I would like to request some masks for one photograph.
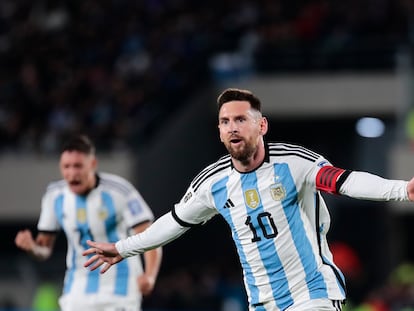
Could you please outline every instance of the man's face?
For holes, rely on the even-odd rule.
[[[232,101],[222,105],[219,112],[219,126],[220,138],[230,154],[233,158],[242,162],[248,161],[256,152],[260,141],[267,129],[266,124],[260,112],[251,109],[250,103],[246,101]]]
[[[65,151],[61,154],[60,163],[60,168],[61,174],[68,184],[72,192],[81,195],[86,193],[90,191],[95,185],[95,171],[97,163],[96,159],[94,155],[88,155],[84,153],[77,151]]]

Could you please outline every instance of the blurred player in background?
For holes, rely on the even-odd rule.
[[[97,172],[97,159],[95,155],[95,147],[88,137],[81,135],[72,138],[64,144],[60,158],[60,170],[63,180],[50,183],[42,199],[41,212],[37,227],[38,233],[34,240],[29,230],[18,231],[15,241],[17,246],[39,260],[44,260],[50,257],[56,240],[56,235],[60,230],[64,230],[68,243],[65,278],[62,295],[58,301],[63,311],[93,310],[98,311],[136,311],[141,309],[142,297],[151,293],[155,284],[162,258],[162,248],[156,248],[144,253],[145,262],[143,266],[140,257],[125,261],[107,275],[102,275],[97,271],[88,271],[83,266],[86,260],[81,254],[87,247],[86,240],[94,239],[112,242],[126,238],[129,234],[140,233],[150,225],[154,217],[152,212],[142,197],[132,184],[123,178],[109,173]]]
[[[177,238],[193,226],[204,223],[217,214],[221,214],[230,227],[243,270],[250,311],[307,310],[311,311],[340,310],[346,297],[344,276],[333,261],[333,257],[329,249],[326,236],[330,225],[330,216],[320,191],[369,200],[414,200],[414,181],[389,180],[366,172],[352,171],[334,167],[323,156],[297,145],[281,143],[265,142],[264,137],[268,130],[267,119],[261,115],[261,101],[248,90],[227,89],[218,98],[218,125],[220,137],[229,153],[200,172],[192,181],[186,193],[170,212],[161,217],[143,233],[112,243],[87,241],[91,248],[84,252],[85,256],[94,255],[84,265],[94,270],[103,264],[102,274],[116,263],[122,264],[124,259],[165,244]]]

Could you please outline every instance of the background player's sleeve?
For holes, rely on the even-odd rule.
[[[154,220],[154,216],[152,211],[146,202],[138,191],[131,186],[130,191],[126,199],[126,204],[127,208],[124,209],[123,215],[127,225],[131,227],[145,222]]]
[[[55,208],[58,203],[58,199],[56,196],[55,191],[47,190],[43,196],[41,202],[41,211],[37,227],[38,231],[44,231],[55,232],[60,230],[60,226],[56,216]]]

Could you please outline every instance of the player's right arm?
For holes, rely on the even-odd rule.
[[[56,235],[52,233],[39,233],[35,239],[34,239],[30,230],[26,229],[18,232],[15,238],[15,243],[17,247],[25,251],[30,255],[38,260],[45,260],[49,258],[52,253],[56,238]]]
[[[85,267],[89,267],[92,271],[106,263],[106,265],[102,268],[101,273],[105,272],[113,265],[124,259],[164,245],[177,238],[187,231],[191,227],[186,227],[179,224],[173,217],[171,211],[158,219],[153,223],[143,232],[129,237],[116,243],[111,243],[88,241],[87,242],[90,248],[83,252],[84,256],[93,255],[84,264]]]

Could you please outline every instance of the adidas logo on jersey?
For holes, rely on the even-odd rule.
[[[230,200],[232,199],[228,199],[224,205],[224,208],[229,208],[234,207],[234,203]]]

